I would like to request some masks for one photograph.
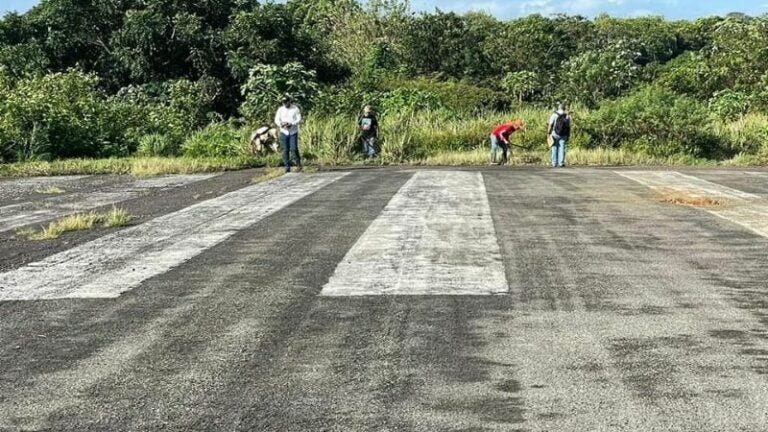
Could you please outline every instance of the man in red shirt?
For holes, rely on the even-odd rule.
[[[524,122],[521,120],[514,120],[514,121],[496,126],[493,130],[490,138],[491,140],[491,163],[496,164],[496,152],[498,147],[501,147],[503,152],[500,165],[507,164],[509,161],[508,157],[509,151],[509,138],[511,134],[524,128]]]

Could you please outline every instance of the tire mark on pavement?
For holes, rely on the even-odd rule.
[[[747,330],[761,324],[733,304],[725,287],[712,283],[707,274],[690,263],[703,251],[735,245],[727,262],[740,260],[739,244],[754,241],[754,235],[723,233],[714,219],[693,209],[655,203],[622,182],[608,182],[600,170],[574,170],[534,174],[499,174],[497,178],[487,178],[490,198],[510,278],[511,295],[521,298],[515,318],[498,329],[512,336],[507,349],[493,347],[498,355],[515,353],[521,359],[517,372],[526,406],[526,427],[532,431],[626,430],[631,431],[660,430],[698,431],[703,430],[758,430],[768,423],[764,407],[768,402],[765,379],[755,369],[761,360],[712,335],[720,328]],[[767,344],[753,337],[751,342],[762,348]],[[760,277],[758,272],[747,273],[742,278]]]

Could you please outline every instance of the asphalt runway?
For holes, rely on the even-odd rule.
[[[343,170],[288,175],[263,184],[250,184],[255,171],[164,180],[139,186],[129,177],[85,177],[0,181],[0,207],[12,210],[15,229],[20,217],[38,224],[69,211],[118,203],[137,217],[133,226],[68,234],[55,241],[35,243],[18,238],[11,229],[0,231],[0,431],[576,431],[768,431],[768,170],[707,169],[603,169],[576,168],[392,169]],[[49,198],[36,190],[57,185],[66,192]],[[41,215],[53,200],[88,205],[55,206],[55,211]],[[91,198],[116,193],[108,203]]]

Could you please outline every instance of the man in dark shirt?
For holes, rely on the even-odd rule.
[[[370,106],[365,106],[363,113],[358,119],[358,125],[363,146],[363,152],[366,157],[371,158],[375,157],[376,153],[376,145],[378,138],[378,121]]]

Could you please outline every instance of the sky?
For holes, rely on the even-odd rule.
[[[647,15],[661,15],[671,19],[691,19],[703,16],[716,15],[724,15],[730,12],[741,12],[753,15],[760,15],[768,13],[768,0],[599,0],[480,0],[476,1],[448,0],[410,0],[414,9],[432,11],[436,8],[445,11],[465,12],[471,10],[485,11],[499,18],[510,18],[539,13],[546,16],[555,13],[578,14],[591,17],[604,12],[613,16],[628,17]],[[0,14],[13,10],[24,12],[39,2],[39,0],[0,0]]]

